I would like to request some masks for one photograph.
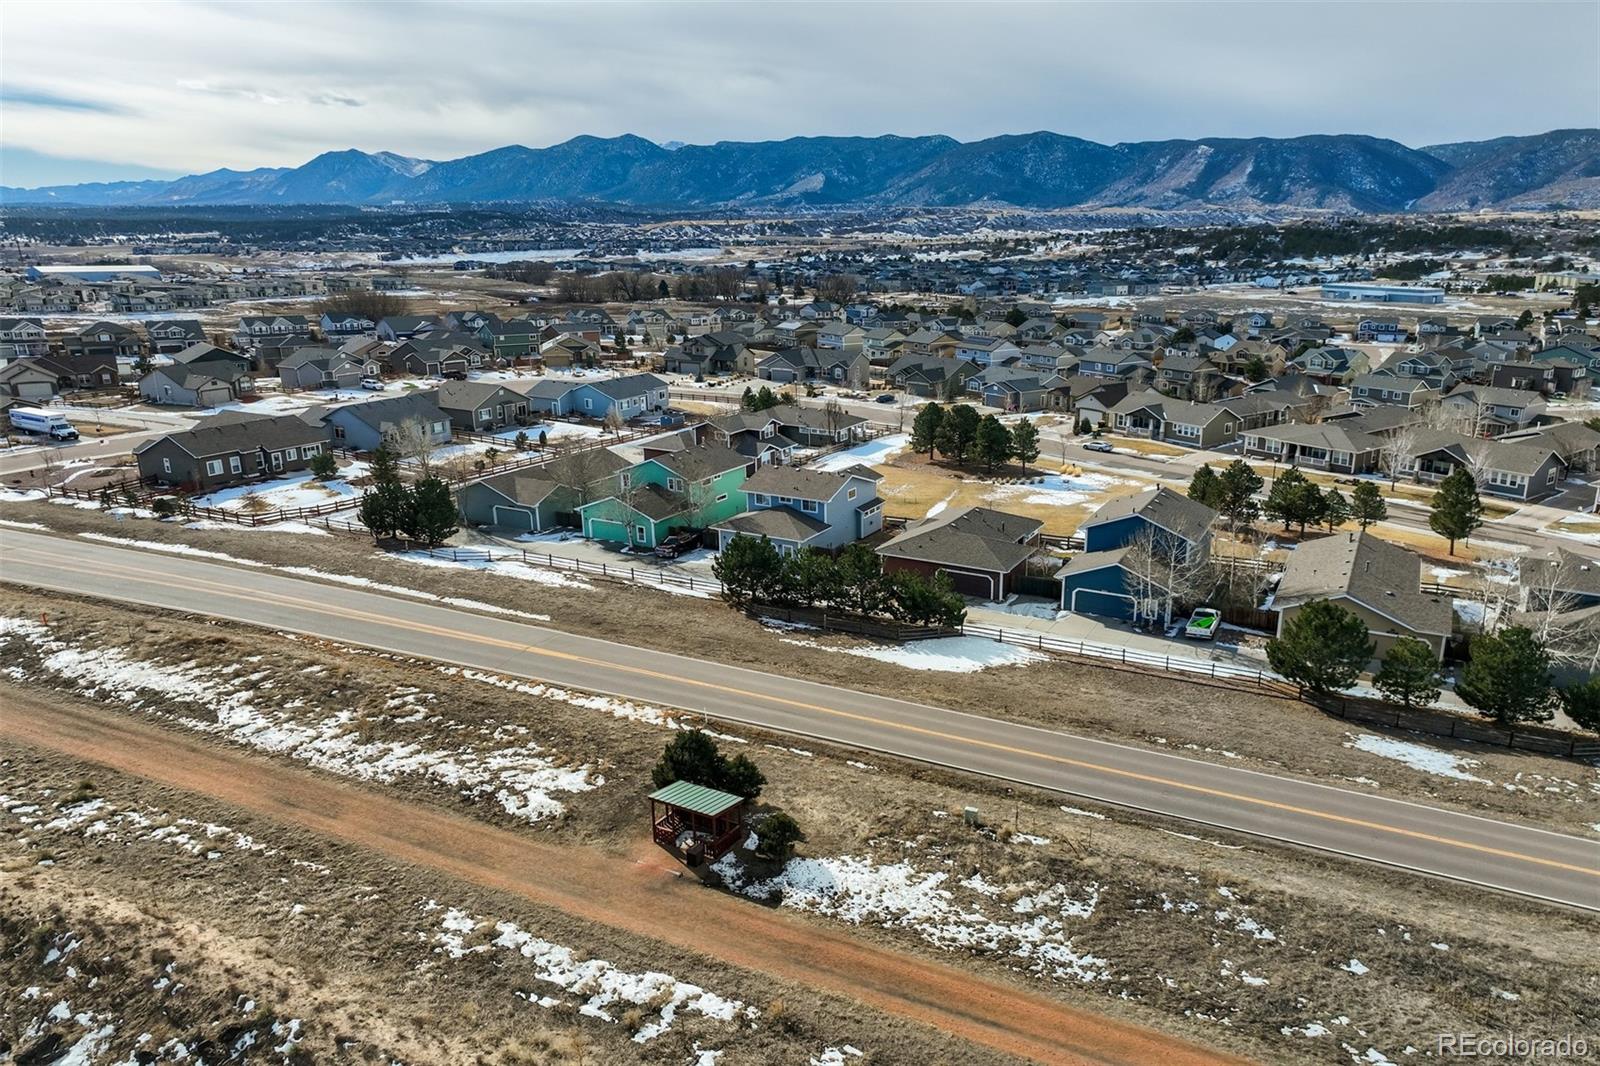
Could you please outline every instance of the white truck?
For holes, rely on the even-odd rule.
[[[1184,631],[1184,635],[1187,639],[1202,640],[1214,640],[1221,623],[1220,611],[1202,606],[1194,611]]]
[[[64,415],[35,408],[12,408],[8,413],[11,426],[17,430],[32,434],[45,436],[52,440],[63,441],[71,441],[79,439],[79,434]]]

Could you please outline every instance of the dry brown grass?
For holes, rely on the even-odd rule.
[[[921,454],[903,453],[887,463],[874,468],[885,475],[879,490],[885,501],[887,514],[915,519],[923,517],[935,506],[944,502],[947,508],[986,506],[1042,520],[1045,534],[1069,535],[1085,517],[1109,499],[1137,492],[1148,486],[1144,481],[1127,478],[1095,495],[1093,499],[1077,504],[1028,503],[1023,494],[1006,491],[1023,479],[1021,468],[1013,464],[990,478],[933,461]],[[1051,473],[1083,475],[1083,467],[1047,461],[1042,466],[1030,467],[1027,477]]]

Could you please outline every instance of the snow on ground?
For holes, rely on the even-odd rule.
[[[977,637],[946,637],[910,642],[900,645],[875,645],[859,647],[828,646],[811,640],[783,638],[785,643],[832,652],[854,655],[917,670],[959,673],[969,673],[993,667],[1024,665],[1046,660],[1047,656],[1038,652]]]
[[[539,746],[514,739],[523,729],[475,727],[483,749],[471,746],[427,746],[427,739],[405,742],[365,737],[362,723],[348,709],[325,712],[296,703],[275,707],[265,672],[247,673],[248,662],[211,667],[143,661],[114,646],[81,647],[56,639],[47,626],[20,618],[0,618],[0,648],[17,641],[30,645],[42,656],[45,671],[74,683],[86,696],[123,702],[138,710],[152,697],[200,709],[211,720],[158,710],[152,711],[196,732],[218,735],[237,744],[291,757],[323,771],[357,779],[389,783],[404,778],[427,780],[454,788],[467,797],[490,795],[512,816],[534,822],[561,814],[566,808],[556,795],[585,792],[603,785],[605,779],[588,765],[571,766],[544,754]],[[425,711],[432,694],[411,688],[397,693],[390,706]],[[463,738],[474,734],[471,728],[450,735]]]
[[[1487,779],[1467,773],[1467,769],[1481,766],[1478,761],[1421,744],[1368,734],[1360,734],[1345,742],[1344,746],[1401,762],[1417,770],[1431,774],[1465,781],[1492,784]]]
[[[538,682],[527,682],[479,671],[452,666],[438,666],[439,672],[534,697],[554,700],[584,709],[600,711],[619,718],[677,730],[698,729],[715,738],[740,743],[748,743],[746,739],[706,729],[703,721],[691,722],[675,717],[676,712],[615,697],[585,694]]]
[[[145,541],[84,531],[79,537],[120,546],[205,559],[284,573],[329,582],[364,588],[472,610],[539,622],[550,622],[550,616],[515,610],[460,597],[442,596],[433,593],[375,581],[362,577],[297,566],[278,566],[183,544]],[[265,531],[275,531],[279,526],[257,527]],[[244,528],[229,525],[227,531]]]
[[[1547,527],[1545,531],[1565,538],[1600,545],[1600,532],[1565,528],[1571,525],[1581,524],[1591,527],[1599,520],[1593,515],[1578,515],[1562,520]]]
[[[393,553],[391,557],[414,564],[447,569],[464,569],[491,572],[499,575],[557,588],[593,590],[594,586],[577,575],[561,571],[541,568],[510,560],[485,561],[481,560],[453,560],[435,556],[419,551]]]
[[[643,1008],[647,1013],[631,1038],[640,1045],[670,1030],[678,1014],[691,1014],[731,1024],[755,1023],[760,1010],[659,971],[629,972],[604,959],[591,959],[574,949],[540,938],[509,921],[496,921],[455,908],[445,909],[432,936],[436,951],[454,960],[480,953],[521,957],[531,963],[532,989],[516,993],[532,1005],[547,1009],[576,1007],[576,1013],[608,1023],[620,1023],[619,1016]],[[421,905],[424,913],[437,912],[441,906],[430,900]],[[535,994],[545,985],[555,994]]]
[[[0,526],[19,529],[42,531],[48,532],[50,527],[34,522],[18,521],[14,520],[0,519]]]
[[[45,490],[37,489],[19,490],[7,488],[0,488],[0,503],[13,503],[32,502],[46,498]]]
[[[328,530],[312,526],[304,522],[288,521],[254,525],[245,525],[203,519],[185,523],[183,528],[201,531],[240,532],[260,532],[323,536],[330,535]],[[153,513],[138,513],[135,517],[151,517]],[[117,513],[114,508],[111,513]]]
[[[316,481],[310,471],[302,471],[272,481],[236,486],[193,498],[194,506],[242,512],[286,510],[319,506],[341,500],[354,500],[362,491],[341,478],[324,482]]]
[[[957,493],[953,490],[949,495],[932,505],[927,511],[925,515],[926,518],[932,518],[944,512]]]
[[[983,603],[978,608],[983,611],[1007,614],[1016,616],[1037,618],[1048,621],[1054,621],[1064,613],[1054,601],[1019,601],[1016,596],[1012,596],[1002,603]]]
[[[1073,506],[1093,501],[1109,487],[1132,483],[1124,479],[1096,474],[1080,474],[1076,475],[1050,474],[1037,483],[999,486],[987,493],[986,498],[993,502],[1019,501],[1025,504],[1051,506]]]
[[[813,469],[832,472],[842,470],[856,464],[871,465],[885,463],[909,447],[909,434],[899,433],[886,435],[827,455],[812,464]]]
[[[963,883],[976,894],[958,897],[947,885],[949,873],[920,871],[908,861],[880,864],[867,857],[792,858],[770,879],[751,879],[734,852],[711,867],[732,891],[757,900],[775,900],[782,906],[829,916],[855,925],[866,924],[909,931],[943,950],[990,952],[1040,976],[1084,982],[1111,981],[1109,960],[1072,948],[1072,923],[1091,917],[1099,900],[1099,885],[1089,883],[1075,890],[1060,884],[1044,886],[1031,882],[993,887],[984,882]]]

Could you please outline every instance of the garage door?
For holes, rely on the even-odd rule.
[[[492,521],[495,526],[520,531],[533,531],[535,527],[535,516],[532,511],[524,508],[497,505],[492,508]]]
[[[1089,589],[1079,589],[1074,592],[1069,592],[1069,609],[1081,614],[1124,620],[1128,620],[1132,613],[1132,603],[1126,596]]]
[[[966,596],[989,598],[994,597],[995,585],[994,579],[989,575],[942,570],[948,575],[957,591]]]

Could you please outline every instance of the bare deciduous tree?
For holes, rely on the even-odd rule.
[[[1418,434],[1415,426],[1407,425],[1394,430],[1385,440],[1380,450],[1380,460],[1385,471],[1390,476],[1392,488],[1401,476],[1408,475],[1415,460],[1418,446]]]
[[[1217,585],[1217,574],[1209,556],[1183,539],[1148,527],[1131,541],[1123,557],[1122,566],[1128,577],[1127,590],[1138,618],[1151,621],[1160,619],[1164,627],[1170,625],[1175,607],[1180,603],[1194,604],[1209,596]]]
[[[386,435],[390,447],[413,467],[418,481],[434,475],[434,459],[438,445],[428,424],[423,419],[413,418],[394,426]]]

